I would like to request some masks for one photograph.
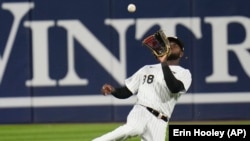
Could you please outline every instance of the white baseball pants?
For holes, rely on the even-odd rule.
[[[166,135],[166,130],[168,122],[163,121],[163,120],[156,117],[151,113],[144,107],[140,105],[135,105],[131,111],[130,112],[127,118],[127,123],[121,126],[110,132],[92,140],[93,141],[123,141],[130,137],[139,136],[141,137],[141,141],[165,141]]]

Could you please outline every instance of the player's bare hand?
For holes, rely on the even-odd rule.
[[[114,87],[109,84],[104,84],[101,89],[101,93],[106,96],[106,95],[110,94],[114,91]]]

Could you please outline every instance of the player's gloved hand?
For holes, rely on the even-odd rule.
[[[114,91],[114,87],[109,84],[104,84],[101,89],[101,93],[106,96],[106,95],[110,94]]]
[[[167,54],[167,56],[169,56],[171,52],[170,43],[168,39],[168,38],[163,31],[164,30],[160,30],[155,33],[147,37],[142,41],[143,45],[144,45],[150,49],[154,55],[154,56],[159,57],[161,57]]]

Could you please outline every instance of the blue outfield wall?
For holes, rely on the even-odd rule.
[[[145,0],[141,1],[137,0],[52,0],[0,0],[0,114],[0,123],[21,123],[76,122],[101,122],[124,121],[136,98],[132,97],[124,100],[120,100],[109,96],[105,97],[100,94],[100,88],[105,83],[109,83],[115,86],[122,86],[125,79],[145,64],[152,64],[157,62],[147,48],[143,47],[141,41],[147,36],[162,28],[170,35],[177,35],[185,44],[185,56],[182,61],[182,65],[190,69],[192,73],[193,82],[187,94],[183,95],[179,101],[172,116],[171,120],[250,120],[250,114],[250,37],[249,0],[243,0],[239,2],[235,0],[223,0],[213,1],[212,6],[210,0],[191,0],[187,1],[179,0]],[[138,10],[134,13],[126,12],[128,3],[135,3]]]

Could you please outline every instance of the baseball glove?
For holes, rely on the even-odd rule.
[[[166,56],[169,56],[171,52],[169,40],[168,39],[164,32],[161,30],[158,31],[152,35],[149,36],[144,39],[142,43],[150,49],[156,57],[160,57],[166,54],[168,55]]]

